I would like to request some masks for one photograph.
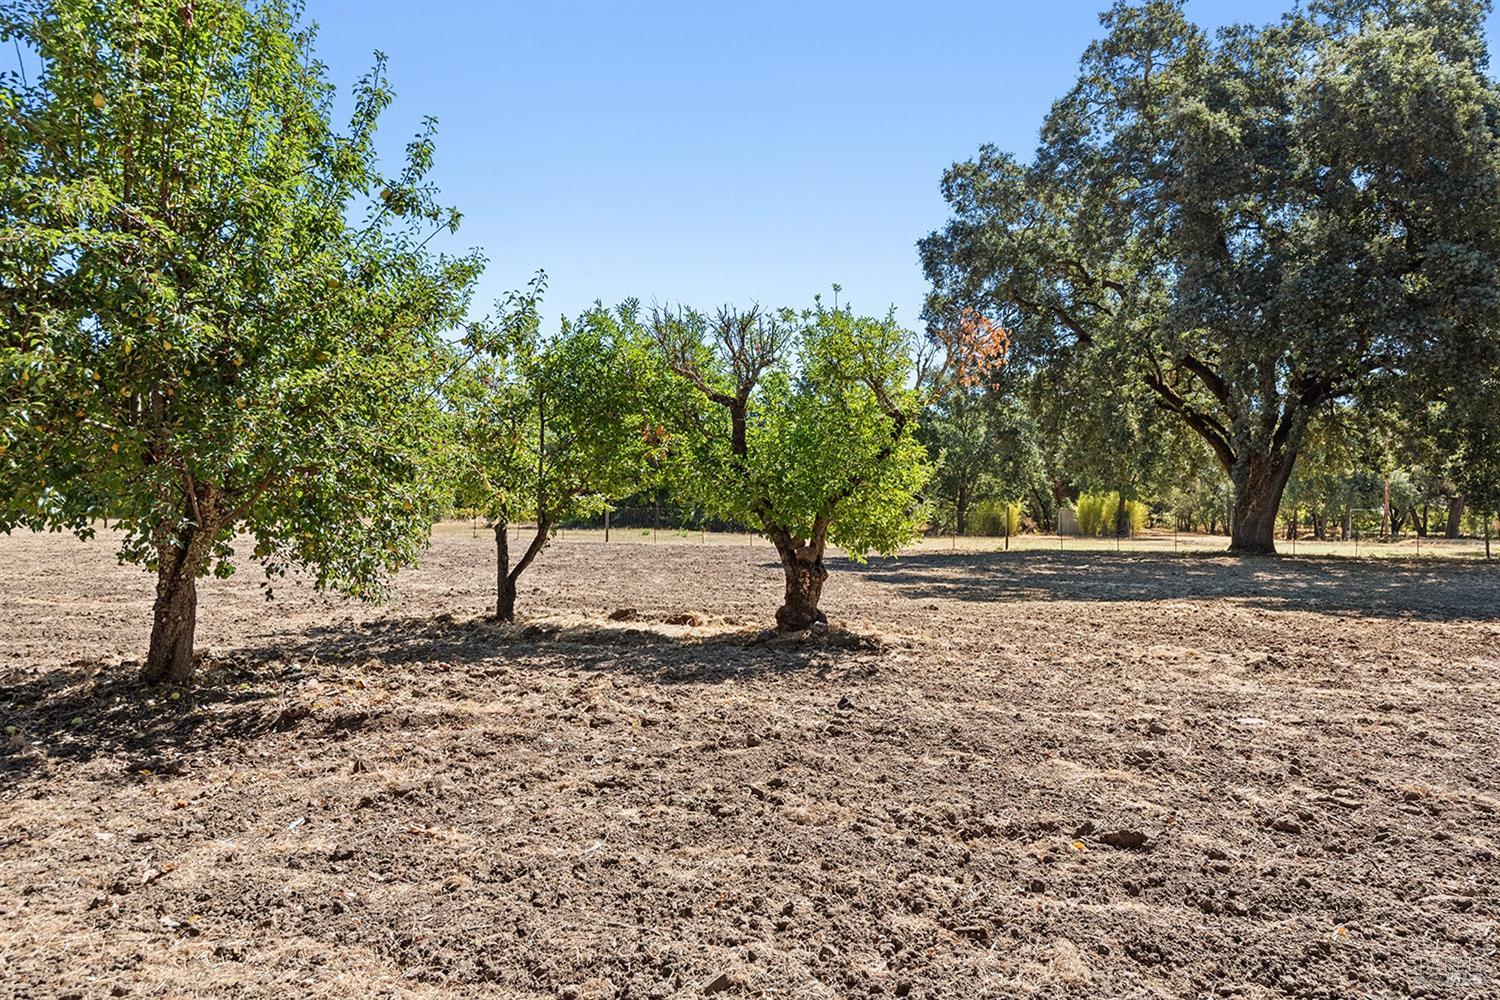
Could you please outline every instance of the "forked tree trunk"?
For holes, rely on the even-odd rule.
[[[496,568],[496,594],[495,619],[501,622],[513,622],[515,618],[515,608],[518,580],[545,544],[550,535],[551,521],[539,517],[535,535],[513,568],[509,564],[508,521],[498,521],[493,526],[496,542],[497,561]]]
[[[516,585],[509,572],[508,535],[508,524],[501,522],[494,525],[497,555],[496,572],[496,620],[504,622],[514,621]]]
[[[212,552],[216,526],[209,518],[206,524],[182,528],[173,540],[159,546],[157,592],[153,612],[153,623],[147,657],[141,676],[143,681],[153,684],[185,684],[191,679],[194,669],[194,648],[197,602],[196,579],[205,569]],[[212,499],[205,497],[201,505],[206,508]]]
[[[1279,455],[1254,455],[1249,458],[1242,477],[1236,477],[1236,494],[1232,519],[1230,553],[1243,555],[1271,555],[1276,553],[1275,530],[1282,495],[1294,464],[1295,452]]]
[[[782,562],[786,580],[784,604],[776,613],[777,630],[782,632],[799,631],[827,621],[826,615],[818,608],[823,585],[829,575],[822,561],[824,541],[820,536],[803,545],[783,532],[771,536]]]

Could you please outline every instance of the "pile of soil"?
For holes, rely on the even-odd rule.
[[[479,996],[536,998],[799,997],[1474,997],[1498,994],[1500,574],[1472,565],[1035,552],[931,554],[830,566],[828,634],[768,637],[782,582],[769,545],[558,542],[523,583],[516,627],[489,624],[492,540],[448,528],[386,607],[355,606],[288,585],[267,605],[250,574],[204,583],[200,610],[201,684],[183,691],[149,691],[132,679],[149,627],[150,577],[114,562],[112,541],[16,534],[0,547],[0,996]]]

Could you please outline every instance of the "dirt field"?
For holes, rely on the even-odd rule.
[[[490,540],[448,527],[388,607],[355,606],[287,586],[266,605],[253,574],[204,584],[200,615],[204,683],[179,695],[153,697],[130,681],[147,636],[151,580],[114,562],[110,544],[52,536],[0,537],[0,721],[12,735],[0,754],[0,996],[459,996],[574,998],[757,997],[1500,997],[1500,572],[1470,562],[1233,561],[1220,557],[1072,552],[942,553],[834,566],[823,606],[845,633],[799,642],[764,637],[781,585],[769,546],[562,541],[544,553],[521,592],[522,627],[497,631],[482,620],[492,574]]]

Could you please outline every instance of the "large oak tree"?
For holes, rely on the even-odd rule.
[[[1036,156],[1025,164],[991,147],[949,170],[942,186],[954,218],[920,244],[937,316],[967,304],[1001,313],[1012,328],[1023,364],[1075,364],[1101,354],[1125,357],[1117,377],[1139,378],[1159,402],[1206,442],[1235,484],[1232,552],[1271,553],[1277,508],[1312,415],[1329,400],[1351,395],[1372,378],[1431,378],[1430,360],[1465,363],[1452,345],[1495,329],[1500,257],[1500,99],[1486,72],[1480,2],[1317,2],[1265,28],[1231,27],[1211,36],[1189,23],[1175,0],[1152,0],[1141,5],[1119,4],[1101,19],[1107,34],[1084,55],[1078,82],[1047,115]]]

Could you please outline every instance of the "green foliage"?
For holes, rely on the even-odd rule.
[[[676,475],[684,493],[715,517],[741,522],[801,545],[826,539],[857,557],[869,551],[893,552],[916,535],[925,519],[917,497],[932,471],[925,450],[914,434],[924,398],[914,385],[914,337],[889,318],[876,319],[820,304],[803,312],[722,311],[714,318],[692,310],[657,314],[653,323],[661,356],[679,379],[677,393],[668,403]]]
[[[1020,530],[1021,504],[990,500],[978,503],[970,510],[964,532],[971,535],[992,536],[1017,535]]]
[[[1075,504],[1075,515],[1081,535],[1094,537],[1114,535],[1119,524],[1121,499],[1118,491],[1105,494],[1081,494]],[[1144,503],[1127,499],[1123,501],[1126,527],[1131,531],[1137,532],[1144,529],[1150,513]]]
[[[918,435],[934,461],[936,467],[928,488],[934,504],[945,520],[964,532],[976,505],[985,502],[1001,489],[1000,468],[1003,457],[1000,441],[983,401],[977,394],[960,393],[927,410],[920,421]]]
[[[514,294],[501,304],[498,319],[472,325],[466,342],[479,353],[476,360],[449,391],[460,427],[457,486],[458,504],[495,524],[531,522],[553,531],[558,524],[600,514],[617,500],[635,491],[650,471],[650,460],[659,454],[658,433],[646,418],[653,376],[635,301],[612,310],[596,305],[549,337],[542,333],[539,312],[543,283],[540,277],[526,292]]]
[[[969,305],[1006,318],[1021,363],[1034,367],[1087,366],[1140,380],[1162,406],[1207,443],[1237,488],[1236,547],[1267,552],[1277,502],[1313,416],[1323,404],[1386,378],[1407,377],[1430,388],[1445,381],[1479,341],[1493,341],[1500,309],[1500,141],[1493,123],[1500,115],[1496,86],[1485,73],[1479,4],[1343,2],[1296,12],[1268,28],[1233,27],[1211,37],[1187,21],[1178,2],[1152,0],[1139,5],[1117,4],[1103,19],[1107,35],[1085,53],[1077,85],[1051,108],[1035,158],[1026,164],[990,146],[944,176],[953,220],[921,243],[935,317]]]
[[[1104,507],[1104,497],[1099,495],[1082,494],[1074,505],[1074,512],[1080,534],[1091,537],[1102,534],[1105,516]]]
[[[52,0],[0,9],[0,39],[38,52],[46,68],[28,84],[9,74],[0,83],[0,527],[64,528],[87,536],[92,520],[109,515],[123,528],[122,558],[167,570],[169,556],[189,578],[207,567],[210,550],[220,573],[229,572],[233,533],[249,532],[251,556],[272,576],[304,566],[315,584],[366,597],[380,593],[385,572],[415,557],[425,542],[442,486],[428,456],[439,417],[433,385],[450,359],[440,333],[462,319],[482,260],[475,254],[449,259],[424,249],[435,230],[456,228],[458,214],[441,206],[427,176],[433,157],[433,122],[424,123],[395,176],[382,172],[375,155],[377,120],[392,98],[382,59],[355,87],[352,117],[343,132],[330,122],[334,93],[295,6],[282,1],[125,4]]]

